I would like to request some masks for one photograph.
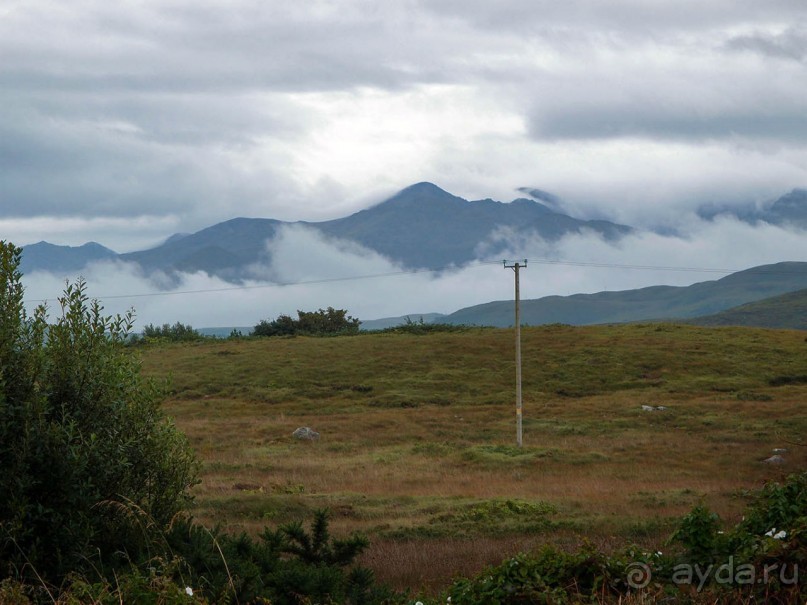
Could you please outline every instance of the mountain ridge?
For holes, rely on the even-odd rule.
[[[269,263],[271,258],[266,245],[282,226],[299,225],[316,230],[326,237],[351,241],[382,255],[405,268],[438,270],[453,266],[462,266],[477,259],[481,245],[487,245],[489,254],[496,254],[507,247],[507,235],[536,235],[552,242],[567,234],[591,231],[608,240],[615,240],[633,231],[631,227],[607,221],[585,221],[560,213],[535,200],[519,198],[507,203],[489,199],[469,201],[450,193],[431,183],[421,182],[407,187],[386,200],[345,217],[322,222],[284,221],[268,218],[238,217],[221,222],[191,234],[173,235],[154,248],[115,255],[117,259],[138,264],[146,273],[159,271],[169,275],[178,272],[203,272],[236,283],[250,277],[249,267],[257,263]],[[28,270],[51,270],[59,265],[58,251],[50,250],[53,254],[30,255]]]

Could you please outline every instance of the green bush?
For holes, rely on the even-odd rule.
[[[281,336],[304,335],[322,336],[331,335],[354,334],[358,332],[360,324],[359,320],[348,315],[346,310],[330,307],[313,312],[298,311],[298,320],[286,315],[281,315],[272,321],[262,320],[253,329],[253,336]]]
[[[171,550],[188,565],[185,581],[189,581],[197,592],[214,602],[225,602],[230,599],[243,603],[266,599],[277,605],[297,605],[301,602],[376,603],[391,597],[391,593],[375,585],[372,571],[355,566],[355,558],[367,548],[368,542],[363,536],[355,534],[345,539],[335,539],[330,536],[327,511],[317,511],[308,531],[298,522],[287,524],[276,530],[265,529],[256,539],[244,534],[228,535],[216,530],[210,531],[187,520],[176,523],[166,538]]]
[[[388,333],[398,333],[418,335],[423,335],[446,332],[461,332],[470,330],[468,326],[443,323],[426,323],[421,316],[418,321],[413,321],[408,315],[403,324],[383,329],[381,332]]]
[[[172,325],[166,323],[161,326],[156,326],[152,324],[148,324],[143,328],[142,337],[132,336],[132,342],[137,343],[145,341],[191,342],[205,340],[206,337],[193,328],[190,324],[183,324],[179,321]]]
[[[575,553],[566,553],[548,546],[536,554],[520,554],[485,570],[475,578],[456,580],[447,593],[445,601],[450,600],[451,605],[479,605],[493,603],[507,604],[526,603],[560,603],[581,602],[579,596],[589,600],[599,595],[611,594],[613,578],[621,572],[614,570],[612,560],[589,545]]]
[[[123,347],[132,324],[132,316],[104,316],[99,302],[88,300],[84,281],[68,285],[59,301],[61,313],[55,323],[48,326],[45,306],[38,307],[30,317],[25,311],[19,266],[21,249],[0,241],[0,495],[0,570],[4,575],[58,582],[71,572],[117,565],[148,550],[152,532],[165,527],[190,502],[189,489],[197,480],[197,463],[185,438],[160,411],[161,389],[141,378],[137,361]]]
[[[549,546],[535,553],[519,554],[485,570],[475,577],[456,580],[442,598],[454,605],[471,605],[537,603],[623,602],[632,593],[641,592],[633,602],[657,603],[674,602],[684,594],[688,603],[747,603],[754,602],[800,604],[805,602],[807,587],[802,575],[807,564],[807,473],[792,475],[782,482],[771,482],[753,495],[744,519],[734,527],[723,529],[719,517],[700,504],[682,518],[668,545],[680,547],[672,553],[646,552],[632,546],[610,555],[587,545],[575,552],[565,552]]]

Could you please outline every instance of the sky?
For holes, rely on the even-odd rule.
[[[565,211],[582,218],[605,218],[647,229],[663,227],[679,237],[642,232],[614,246],[590,237],[568,237],[551,249],[542,241],[523,241],[514,254],[627,264],[734,269],[783,260],[805,260],[805,238],[797,232],[767,226],[752,228],[728,219],[706,224],[693,214],[701,204],[766,204],[795,187],[807,187],[807,6],[803,0],[564,0],[385,0],[100,1],[0,0],[0,237],[22,245],[42,240],[73,246],[94,240],[121,253],[153,246],[175,232],[191,232],[236,216],[315,221],[341,217],[371,205],[414,183],[428,180],[465,199],[513,200],[519,187],[538,187],[561,197]],[[358,310],[367,317],[447,310],[508,296],[513,276],[487,267],[463,271],[282,288],[264,287],[208,296],[222,299],[188,309],[188,294],[109,300],[109,308],[133,304],[144,321],[192,320],[207,325],[246,325],[273,313],[332,304]],[[296,261],[291,282],[394,272],[400,268],[374,254],[321,241],[309,231],[290,229],[269,245]],[[720,275],[544,265],[524,287],[531,296],[712,279]],[[84,272],[97,296],[152,292],[155,285],[124,265],[104,265]],[[28,298],[53,299],[62,277],[27,275]],[[186,290],[227,287],[204,275],[186,275],[181,287]]]

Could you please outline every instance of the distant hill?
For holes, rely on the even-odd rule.
[[[569,233],[591,231],[607,239],[616,239],[632,231],[630,227],[605,221],[588,221],[576,219],[556,211],[533,199],[520,198],[508,203],[489,200],[469,201],[451,194],[430,183],[419,183],[370,208],[340,219],[322,222],[303,222],[291,223],[265,218],[235,218],[191,234],[176,234],[155,248],[118,255],[121,260],[137,263],[147,272],[160,271],[167,273],[201,271],[235,283],[250,276],[250,265],[269,262],[266,242],[273,238],[281,226],[293,224],[306,226],[319,231],[325,236],[352,241],[372,250],[407,268],[441,269],[451,265],[460,266],[484,256],[499,255],[514,237],[534,234],[548,240],[555,240]],[[36,251],[43,243],[25,247],[35,249],[28,256],[27,270],[61,271],[62,266],[74,271],[82,269],[79,257],[66,249],[62,260],[55,249],[47,256]],[[531,194],[547,201],[557,201],[551,194],[530,189]],[[495,242],[490,239],[493,234],[499,234]]]
[[[687,323],[705,326],[740,326],[807,330],[807,289],[797,291],[742,305],[714,314],[695,318],[687,321]]]
[[[205,336],[220,338],[227,338],[231,335],[233,331],[239,332],[244,336],[250,335],[253,330],[254,326],[245,327],[243,326],[236,326],[232,327],[208,327],[195,329],[196,331]]]
[[[95,242],[89,242],[79,247],[56,245],[43,241],[33,244],[24,246],[21,260],[20,269],[24,274],[39,270],[59,274],[71,274],[80,271],[92,262],[113,259],[117,257],[117,253]]]
[[[559,323],[583,325],[662,319],[692,318],[717,313],[740,305],[807,288],[807,262],[785,262],[757,267],[735,273],[718,280],[703,282],[684,287],[656,286],[634,290],[601,292],[594,294],[578,294],[570,296],[552,296],[531,300],[524,300],[521,305],[522,323],[528,325]],[[498,301],[465,308],[448,315],[441,320],[447,323],[506,327],[513,324],[513,301]]]
[[[441,321],[445,315],[438,313],[426,313],[420,314],[416,313],[403,316],[383,318],[372,320],[361,320],[360,330],[382,330],[387,328],[399,326],[405,324],[409,321],[417,323],[421,322],[429,324]]]

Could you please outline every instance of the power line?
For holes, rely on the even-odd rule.
[[[651,265],[643,265],[589,262],[548,259],[530,259],[530,262],[541,264],[549,264],[586,267],[603,268],[628,269],[635,270],[646,270],[708,273],[731,274],[742,270],[734,269],[704,268],[692,267],[661,266]]]
[[[405,270],[365,275],[315,279],[290,282],[274,282],[262,284],[188,290],[177,290],[157,292],[99,296],[95,297],[101,300],[173,296],[179,295],[212,293],[234,291],[310,285],[371,279],[423,273],[439,273],[456,267],[448,266],[437,269],[421,269]],[[476,263],[461,268],[473,268],[493,264],[500,264],[502,261],[480,261]],[[30,303],[44,303],[51,299],[34,299],[26,301]]]

